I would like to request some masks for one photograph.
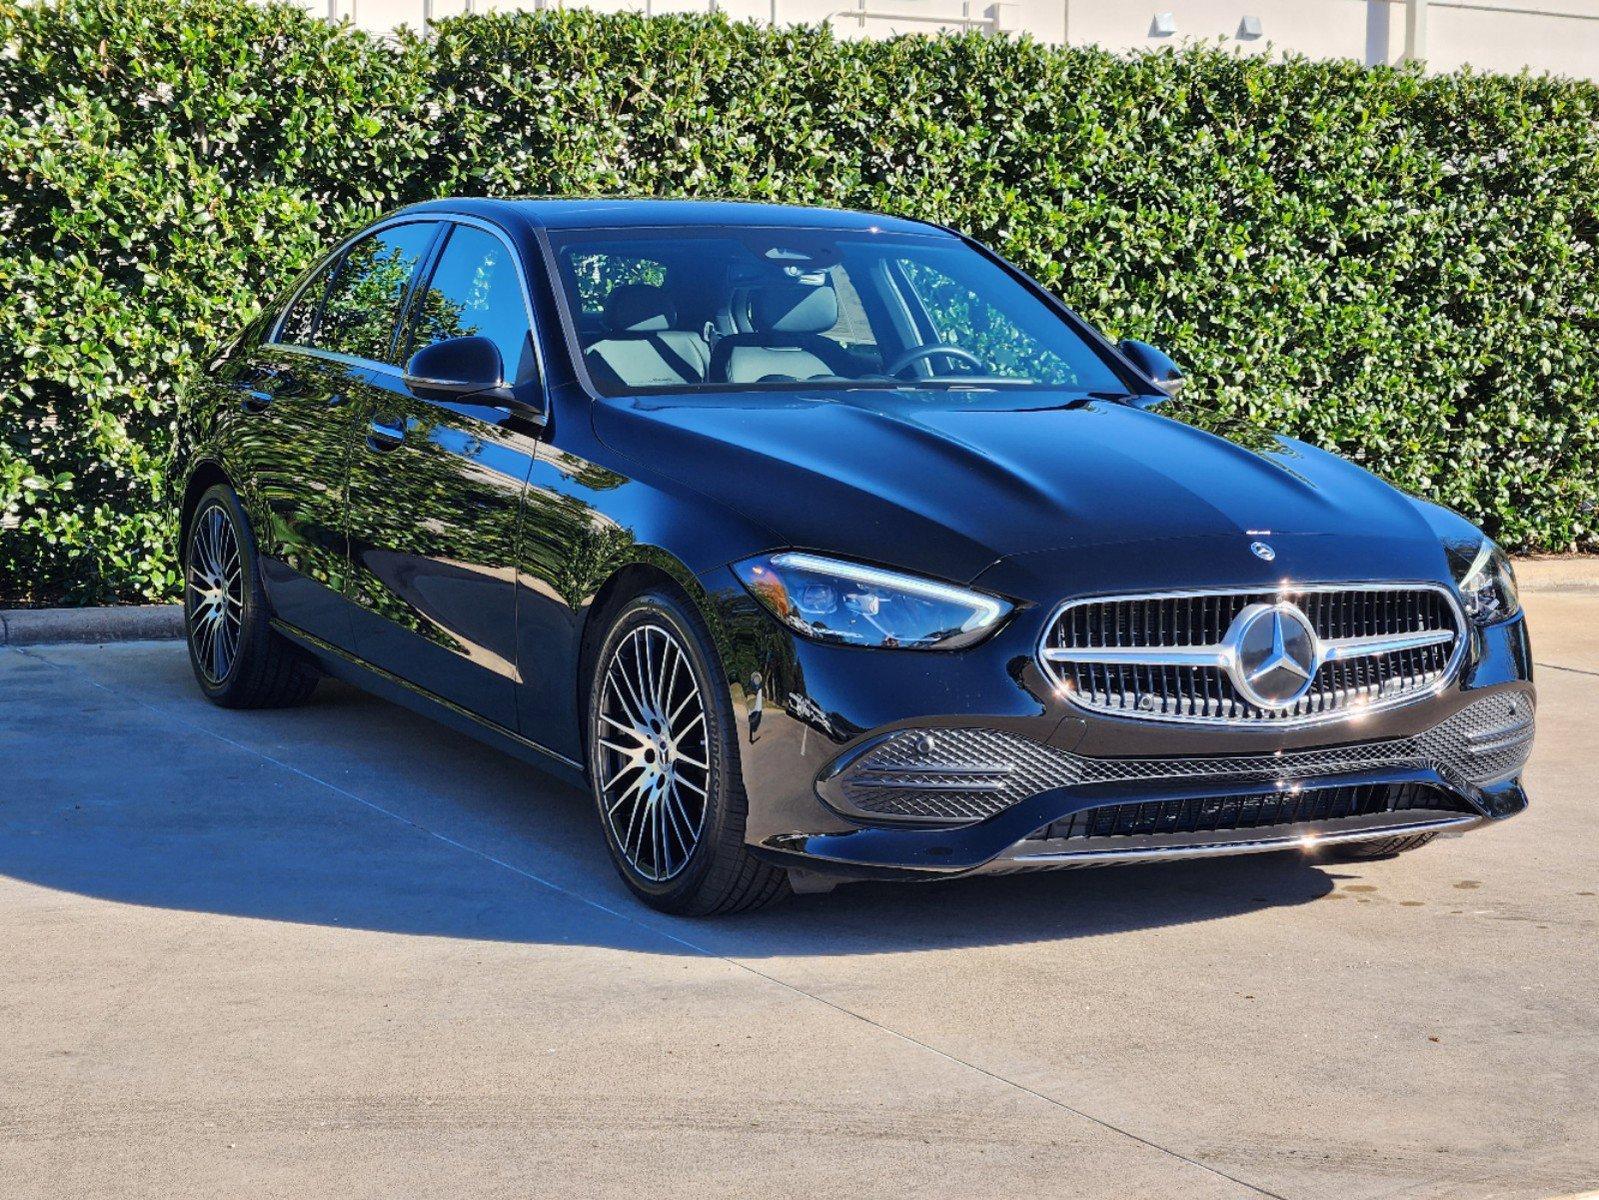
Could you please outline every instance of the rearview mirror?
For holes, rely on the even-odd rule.
[[[1166,354],[1148,343],[1132,339],[1123,339],[1119,344],[1120,351],[1140,372],[1168,395],[1174,395],[1181,389],[1185,382],[1182,372]]]
[[[470,398],[493,404],[512,404],[511,385],[503,378],[503,364],[498,348],[492,340],[479,336],[464,336],[436,342],[415,352],[404,371],[404,382],[415,394],[428,398]]]

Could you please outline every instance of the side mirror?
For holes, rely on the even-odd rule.
[[[1122,354],[1147,378],[1170,396],[1180,391],[1185,382],[1182,372],[1166,354],[1148,343],[1132,339],[1123,339],[1118,347]]]
[[[479,336],[464,336],[436,342],[416,352],[405,368],[403,380],[415,394],[431,399],[472,398],[490,403],[512,404],[511,386],[503,377],[503,365],[498,348],[490,339]]]

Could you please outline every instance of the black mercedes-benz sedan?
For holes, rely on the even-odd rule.
[[[876,215],[733,203],[461,199],[410,206],[352,235],[287,288],[207,364],[184,397],[175,463],[190,652],[200,688],[225,707],[301,702],[324,672],[343,677],[553,769],[588,790],[618,872],[644,902],[677,913],[728,912],[854,877],[919,879],[1278,850],[1378,858],[1520,812],[1535,709],[1528,640],[1508,560],[1478,529],[1336,457],[1290,438],[1226,440],[1161,414],[1182,379],[1169,359],[1145,343],[1112,344],[991,250],[944,227]]]

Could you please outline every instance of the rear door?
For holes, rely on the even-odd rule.
[[[408,221],[380,227],[341,248],[293,300],[270,340],[260,346],[249,369],[238,381],[241,413],[253,414],[247,435],[237,439],[256,501],[256,536],[264,582],[276,616],[314,636],[348,649],[352,640],[345,586],[349,572],[349,541],[345,527],[350,456],[370,364],[391,356],[399,316],[415,273],[438,230],[437,222]]]
[[[355,651],[362,659],[496,724],[514,729],[517,674],[515,593],[517,528],[522,494],[535,455],[538,431],[527,419],[498,406],[415,397],[404,384],[399,363],[427,343],[474,334],[491,338],[500,349],[507,379],[529,399],[540,389],[527,294],[515,249],[492,226],[463,220],[451,224],[412,303],[406,333],[391,365],[370,374],[370,390],[351,460],[349,522]]]
[[[321,266],[288,307],[273,336],[256,347],[230,382],[239,394],[238,408],[228,414],[231,466],[251,513],[261,575],[274,612],[288,622],[335,644],[349,637],[341,592],[344,561],[344,480],[348,447],[353,430],[348,411],[331,402],[344,368],[301,351],[310,344],[326,285],[338,262],[337,255]]]
[[[319,269],[291,302],[278,324],[233,382],[240,392],[241,435],[235,437],[241,477],[250,481],[263,579],[275,613],[287,623],[341,647],[348,647],[353,639],[345,594],[348,569],[347,514],[348,465],[362,397],[368,386],[370,364],[390,357],[398,319],[414,275],[439,227],[436,222],[391,223],[354,240]]]

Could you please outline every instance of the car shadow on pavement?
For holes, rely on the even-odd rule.
[[[818,955],[930,950],[954,947],[1070,939],[1222,919],[1258,910],[1306,904],[1333,892],[1335,878],[1298,853],[1202,862],[971,878],[922,884],[857,883],[824,895],[798,896],[782,907],[717,923],[711,939],[720,952],[742,955]]]
[[[4,681],[14,699],[0,728],[0,759],[9,760],[10,787],[0,784],[0,873],[56,890],[149,907],[415,935],[530,942],[586,942],[660,953],[711,952],[749,958],[887,953],[1066,939],[1208,921],[1314,901],[1333,890],[1334,877],[1300,854],[908,884],[859,883],[755,913],[699,922],[662,916],[639,905],[616,880],[587,796],[493,750],[394,706],[338,685],[326,686],[309,708],[237,714],[214,709],[195,697],[186,662],[169,652],[136,666],[137,702],[92,674],[85,684],[11,660]],[[72,712],[70,736],[61,727],[63,711]]]

